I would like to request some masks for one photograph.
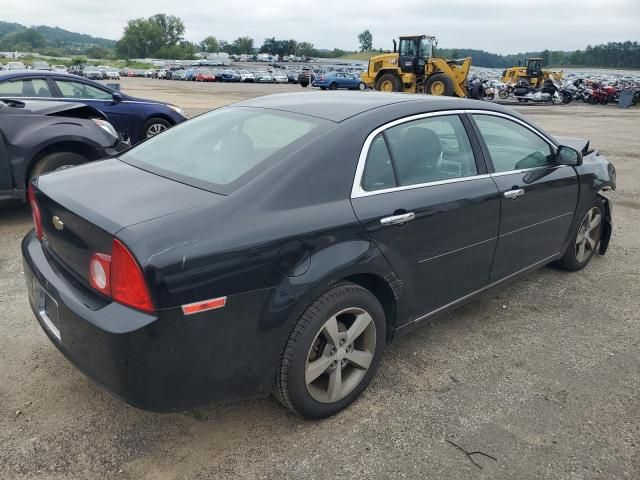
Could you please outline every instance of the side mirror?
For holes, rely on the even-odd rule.
[[[121,93],[117,92],[113,92],[112,95],[112,97],[115,102],[120,102],[124,100],[124,98]]]
[[[562,145],[558,147],[556,155],[556,160],[559,165],[578,166],[582,164],[582,154],[577,150],[571,147]]]

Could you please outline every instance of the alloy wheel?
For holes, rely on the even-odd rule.
[[[154,136],[162,132],[163,131],[167,130],[167,126],[164,125],[159,123],[157,123],[149,126],[147,130],[147,138],[153,137]]]
[[[365,376],[372,362],[376,348],[376,328],[372,316],[363,309],[354,307],[342,310],[328,319],[317,334],[308,353],[305,368],[305,378],[308,392],[316,401],[324,403],[331,403],[339,401],[351,393],[360,383]]]
[[[600,228],[602,215],[598,207],[593,207],[586,214],[578,230],[578,233],[576,237],[575,250],[576,260],[581,263],[585,262],[592,254],[598,243],[600,235]]]

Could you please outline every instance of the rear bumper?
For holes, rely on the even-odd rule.
[[[161,310],[152,315],[140,312],[114,302],[107,302],[98,308],[86,306],[91,303],[83,300],[87,294],[81,286],[75,285],[53,267],[32,231],[23,239],[22,248],[25,275],[31,307],[39,323],[54,345],[82,372],[113,394],[136,407],[156,411],[170,411],[189,408],[211,402],[265,396],[270,393],[281,351],[288,337],[290,326],[287,314],[297,305],[293,299],[273,289],[265,289],[229,297],[225,308],[185,317],[179,308]],[[42,307],[33,294],[35,282],[57,306],[55,330],[51,328],[51,321],[42,315]]]

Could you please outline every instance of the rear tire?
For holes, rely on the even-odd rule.
[[[603,229],[604,215],[605,211],[603,202],[601,198],[596,196],[571,237],[569,244],[561,259],[556,264],[561,268],[570,271],[576,271],[585,267],[598,250]]]
[[[70,152],[56,152],[47,155],[38,160],[31,170],[29,177],[29,183],[39,175],[50,172],[85,163],[89,160],[82,155]]]
[[[500,98],[504,100],[508,98],[509,97],[509,93],[506,89],[504,90],[500,90],[498,94]]]
[[[375,89],[379,91],[390,92],[402,92],[402,84],[401,79],[392,73],[385,73],[378,78],[375,85]]]
[[[345,408],[355,400],[368,385],[377,370],[384,348],[386,339],[386,322],[383,308],[375,296],[361,286],[350,283],[343,283],[332,288],[318,298],[303,312],[292,330],[281,358],[281,364],[277,371],[273,392],[275,396],[285,407],[307,418],[318,419],[332,415]]]
[[[329,85],[329,89],[332,90],[337,90],[338,86],[337,87],[337,83],[333,82]]]
[[[439,73],[431,76],[427,81],[425,87],[425,93],[433,95],[450,96],[454,95],[454,85],[453,81],[450,77],[443,73]]]

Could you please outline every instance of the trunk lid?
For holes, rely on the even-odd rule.
[[[36,182],[36,198],[41,214],[41,221],[44,234],[43,246],[50,257],[61,267],[77,279],[88,285],[89,262],[93,253],[111,254],[112,239],[121,229],[139,223],[193,208],[204,204],[221,200],[223,196],[204,191],[139,169],[115,159],[111,159],[92,163],[40,176]]]

